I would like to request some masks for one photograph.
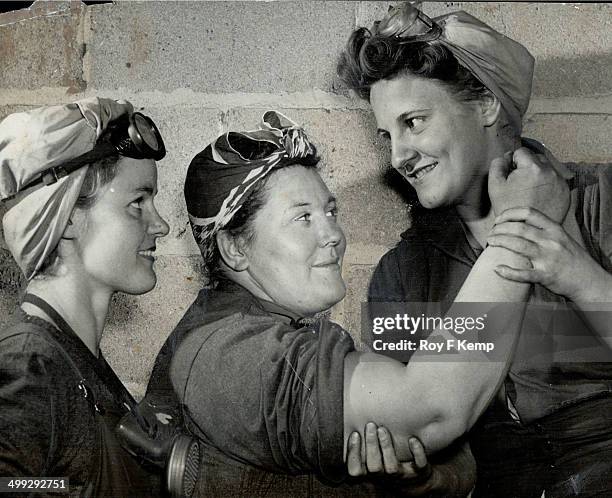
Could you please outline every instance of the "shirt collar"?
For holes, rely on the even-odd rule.
[[[462,221],[454,208],[440,208],[431,210],[421,209],[416,215],[413,227],[402,234],[402,238],[408,241],[414,241],[415,238],[432,245],[449,256],[465,264],[472,266],[479,255],[472,248],[468,242],[466,235],[467,227],[464,227]]]
[[[249,296],[253,303],[259,308],[268,313],[276,315],[282,321],[287,324],[297,327],[304,317],[302,317],[294,312],[271,301],[261,299],[255,296],[242,286],[231,280],[226,278],[220,278],[217,285],[217,290],[224,292],[242,292]]]

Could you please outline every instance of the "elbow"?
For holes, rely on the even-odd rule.
[[[450,410],[445,407],[439,410],[437,415],[433,418],[423,427],[418,436],[426,448],[428,453],[434,453],[445,448],[451,444],[457,439],[465,434],[470,428],[470,415],[463,410]]]

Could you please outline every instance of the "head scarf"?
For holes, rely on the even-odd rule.
[[[0,201],[16,196],[18,201],[3,217],[4,238],[8,248],[28,280],[35,276],[61,239],[79,194],[87,170],[86,166],[75,171],[51,185],[43,185],[20,194],[28,184],[46,170],[59,165],[90,151],[109,123],[121,115],[132,111],[132,104],[117,102],[109,99],[91,98],[71,104],[39,108],[25,112],[11,114],[0,123]]]
[[[385,18],[375,23],[371,31],[373,36],[394,37],[407,43],[418,41],[442,44],[450,50],[462,66],[466,68],[488,89],[498,98],[514,127],[520,132],[522,128],[522,117],[526,111],[530,100],[533,74],[534,58],[524,46],[498,32],[466,12],[460,11],[444,15],[431,19],[407,2],[399,6],[391,8]]]
[[[316,149],[310,142],[303,129],[285,116],[275,111],[267,111],[258,130],[243,132],[227,132],[194,157],[188,169],[184,189],[185,200],[194,237],[199,246],[205,260],[209,259],[215,234],[229,223],[257,184],[275,169],[302,161],[317,162]]]

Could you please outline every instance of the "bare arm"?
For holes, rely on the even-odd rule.
[[[489,324],[489,340],[495,343],[496,350],[503,358],[501,362],[491,361],[481,351],[460,351],[449,357],[449,361],[423,361],[424,353],[418,350],[407,365],[374,353],[351,353],[345,360],[344,417],[345,437],[355,430],[361,430],[369,420],[387,427],[393,435],[398,457],[403,460],[409,458],[408,438],[413,435],[420,439],[430,453],[445,447],[471,427],[488,404],[499,387],[508,367],[508,361],[520,329],[523,309],[529,290],[529,285],[506,280],[496,274],[494,269],[500,259],[520,266],[523,259],[508,251],[497,248],[487,248],[478,260],[459,293],[455,302],[489,301],[480,311],[492,310],[495,302],[517,302],[514,306],[504,305]],[[454,334],[442,330],[434,332],[446,338],[457,338]],[[455,305],[447,313],[452,316]],[[483,286],[483,278],[487,283],[487,290]]]
[[[413,435],[420,439],[428,452],[434,452],[447,446],[472,426],[496,393],[506,373],[519,332],[530,287],[530,283],[509,281],[495,272],[500,263],[516,268],[528,268],[530,264],[525,257],[502,247],[488,247],[483,251],[463,285],[448,315],[456,314],[459,302],[488,302],[480,312],[492,312],[487,323],[488,340],[495,344],[496,361],[492,361],[481,351],[458,351],[443,361],[423,361],[423,352],[417,350],[408,365],[371,353],[353,353],[345,359],[344,420],[345,438],[354,430],[361,430],[369,420],[387,427],[393,435],[398,458],[402,460],[409,459],[408,438]],[[553,219],[563,220],[569,206],[569,192],[565,180],[545,160],[535,160],[527,150],[520,149],[492,162],[489,178],[489,193],[493,210],[497,214],[514,207],[527,206],[544,211]],[[456,338],[455,334],[437,331],[445,339]],[[507,304],[495,308],[495,302]]]

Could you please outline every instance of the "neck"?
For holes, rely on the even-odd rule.
[[[72,328],[76,334],[96,357],[99,356],[99,347],[112,293],[108,291],[96,291],[82,279],[66,273],[66,275],[32,280],[27,288],[27,292],[34,294],[48,302]],[[44,311],[35,306],[25,302],[22,307],[27,313],[43,319],[58,326]]]
[[[508,151],[513,151],[521,147],[520,136],[507,134],[502,131],[497,131],[494,139],[489,141],[489,147],[484,165],[486,165],[487,169],[474,187],[456,207],[458,214],[482,247],[486,246],[486,239],[493,226],[495,216],[491,206],[490,199],[488,193],[488,168],[494,159],[502,156]]]
[[[272,301],[272,300],[256,281],[251,277],[248,271],[239,271],[241,272],[233,271],[222,263],[223,272],[225,277],[242,286],[257,298],[266,301]]]

